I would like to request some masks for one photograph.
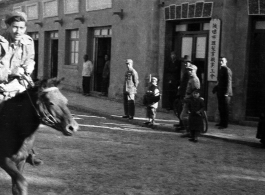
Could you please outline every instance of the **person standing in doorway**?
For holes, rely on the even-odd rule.
[[[102,78],[102,94],[103,96],[107,96],[108,94],[109,81],[110,77],[110,63],[109,56],[107,55],[105,55],[105,64],[103,69]]]
[[[82,81],[83,93],[85,96],[89,96],[90,94],[90,84],[91,76],[93,72],[93,64],[89,59],[87,54],[85,54],[83,58],[84,59],[83,66],[82,75],[83,79]]]
[[[186,94],[187,85],[190,77],[189,72],[190,71],[186,68],[191,65],[191,60],[189,56],[187,55],[186,54],[182,60],[181,67],[181,79],[180,84],[178,88],[177,96],[182,103],[183,106],[183,102],[183,101]],[[183,107],[179,110],[178,117],[180,121],[179,124],[175,125],[174,124],[174,128],[175,126],[177,131],[185,129],[182,120],[180,119],[180,115]]]
[[[175,52],[173,50],[170,54],[170,61],[165,71],[166,71],[165,78],[166,90],[166,94],[168,101],[168,110],[172,110],[173,108],[173,104],[177,94],[177,90],[180,82],[180,70],[181,68]]]
[[[232,89],[232,73],[231,69],[227,66],[227,59],[224,57],[220,57],[219,61],[220,65],[220,67],[218,77],[218,81],[217,85],[213,88],[213,93],[216,93],[217,91],[218,106],[220,121],[216,126],[219,126],[219,129],[223,129],[228,127],[229,109],[229,105],[231,100],[232,94],[233,96]]]
[[[124,111],[125,115],[122,117],[125,118],[133,119],[135,114],[135,95],[137,92],[137,87],[139,83],[138,73],[137,72],[133,67],[133,61],[132,59],[128,59],[127,58],[126,63],[128,69],[125,74],[125,78],[123,90],[124,107]]]

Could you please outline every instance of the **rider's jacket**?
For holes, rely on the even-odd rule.
[[[30,74],[33,72],[35,63],[34,58],[35,54],[34,47],[34,43],[31,37],[27,35],[23,35],[21,39],[18,44],[11,43],[11,39],[10,34],[7,32],[0,36],[0,83],[8,82],[8,76],[15,76],[19,67],[21,67],[26,71],[24,72]]]

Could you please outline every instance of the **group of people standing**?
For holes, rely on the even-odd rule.
[[[178,97],[183,104],[182,110],[179,116],[180,122],[177,126],[175,124],[176,130],[181,130],[185,129],[186,133],[181,137],[191,137],[190,141],[197,142],[199,133],[201,132],[203,127],[202,114],[204,110],[204,102],[203,98],[199,98],[199,91],[201,86],[200,81],[196,74],[197,70],[197,66],[192,64],[188,56],[184,56],[183,61],[186,71],[181,75],[181,79],[177,94]],[[216,125],[219,129],[223,129],[228,127],[229,110],[229,106],[231,99],[232,95],[232,73],[231,69],[227,65],[227,59],[224,57],[220,57],[219,62],[220,66],[218,74],[218,81],[216,85],[213,89],[213,93],[217,93],[220,122]]]
[[[172,63],[170,67],[173,72],[178,74],[180,76],[174,77],[170,76],[165,80],[169,84],[167,87],[172,89],[170,94],[168,94],[168,99],[173,105],[174,95],[178,97],[182,103],[182,107],[179,116],[180,123],[175,125],[176,130],[185,130],[185,133],[180,137],[190,137],[189,141],[197,142],[199,134],[203,129],[203,122],[202,115],[205,109],[204,100],[200,95],[201,84],[197,74],[197,66],[192,63],[190,57],[186,54],[182,60],[181,66],[173,68],[178,65],[176,62],[176,56],[173,51],[171,54]],[[217,83],[213,90],[213,93],[217,93],[220,122],[216,125],[220,130],[228,127],[229,106],[232,94],[232,71],[227,65],[227,59],[224,57],[220,57],[219,61],[220,65]],[[125,74],[125,79],[123,92],[124,104],[124,114],[123,118],[133,119],[135,112],[135,95],[137,92],[137,87],[139,83],[139,79],[138,74],[133,67],[133,61],[127,58],[126,63],[128,69]],[[150,84],[144,96],[144,104],[146,107],[146,115],[148,119],[144,124],[152,126],[155,124],[156,111],[161,95],[157,85],[159,79],[155,77],[151,77]],[[172,90],[174,86],[176,89]]]

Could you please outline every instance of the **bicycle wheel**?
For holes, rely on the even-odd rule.
[[[200,133],[206,133],[208,130],[208,119],[206,111],[203,111],[202,114],[203,121],[203,125],[204,127],[202,132]]]

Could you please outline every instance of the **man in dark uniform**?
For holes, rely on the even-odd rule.
[[[219,114],[220,116],[220,122],[215,126],[219,126],[219,129],[223,129],[228,127],[229,110],[229,106],[231,99],[232,95],[232,73],[231,69],[227,67],[227,59],[224,57],[219,58],[220,66],[218,77],[218,82],[216,86],[214,87],[213,92],[214,93],[218,92],[217,93]]]
[[[183,103],[184,98],[186,94],[186,91],[188,83],[190,77],[189,72],[187,67],[191,65],[191,60],[189,56],[187,55],[186,54],[182,60],[181,73],[181,77],[180,86],[179,84],[177,95],[180,101]],[[178,115],[179,113],[178,117],[180,121],[179,124],[174,125],[175,128],[176,126],[176,130],[181,130],[185,129],[185,128],[181,119],[180,120],[180,116],[182,109],[180,109]]]
[[[165,80],[166,86],[166,95],[168,99],[169,105],[168,104],[168,109],[171,110],[173,109],[173,104],[177,94],[177,90],[180,83],[180,71],[181,69],[179,60],[177,60],[177,57],[175,52],[171,52],[170,58],[171,58],[169,65],[167,66],[165,71],[166,71],[165,77],[166,81]]]

